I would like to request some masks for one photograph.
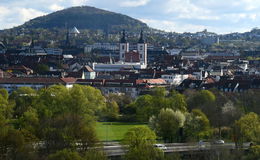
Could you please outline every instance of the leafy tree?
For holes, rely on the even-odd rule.
[[[12,118],[13,110],[13,104],[8,101],[8,92],[5,90],[1,89],[0,92],[0,113],[3,117],[7,119]]]
[[[169,98],[170,108],[174,110],[178,110],[183,112],[184,114],[187,110],[187,104],[185,98],[185,96],[179,93],[175,92],[171,92],[171,94]]]
[[[197,140],[207,138],[209,138],[211,134],[210,124],[208,119],[206,115],[200,110],[198,109],[193,109],[191,113],[186,115],[186,120],[184,126],[184,134],[186,139],[189,140]]]
[[[228,100],[221,109],[222,113],[221,111],[222,117],[222,124],[225,126],[230,126],[234,124],[235,120],[237,120],[242,116],[243,112],[241,108],[238,104],[236,104],[230,100]]]
[[[11,120],[9,119],[7,119],[0,113],[0,154],[0,159],[19,159],[19,152],[20,154],[23,150],[25,146],[25,141],[23,135],[20,131],[15,129],[11,124]],[[26,146],[30,146],[29,144]]]
[[[260,145],[253,145],[255,146],[251,146],[249,150],[249,153],[246,157],[247,160],[255,160],[259,159],[260,155]]]
[[[31,147],[31,144],[27,144],[25,147],[25,140],[26,142],[24,135],[21,130],[14,128],[13,121],[14,123],[13,114],[13,104],[10,104],[8,100],[8,94],[6,90],[1,89],[0,92],[0,159],[23,159],[20,154],[25,152],[27,148]],[[29,160],[29,155],[28,158]]]
[[[154,112],[153,97],[150,95],[144,95],[139,97],[138,97],[136,101],[134,103],[136,109],[136,113],[137,119],[138,120],[142,122],[145,122],[149,120],[149,117],[153,115],[155,111]]]
[[[90,109],[96,113],[104,108],[106,104],[105,103],[105,97],[104,97],[99,89],[95,89],[94,87],[88,86],[80,86],[85,97],[87,98],[88,102],[88,107],[86,107]],[[78,88],[79,87],[76,87],[80,85],[74,85],[73,89],[74,88]]]
[[[14,116],[17,117],[21,117],[25,111],[26,112],[29,108],[33,108],[38,97],[37,98],[37,94],[35,90],[29,87],[20,87],[10,95],[10,101],[14,101],[15,103],[14,112]]]
[[[63,150],[57,151],[56,153],[52,154],[51,153],[48,157],[48,160],[83,160],[83,159],[79,154],[78,152],[72,151],[65,149]]]
[[[153,107],[152,105],[153,113],[152,115],[156,115],[159,114],[160,110],[163,108],[170,108],[169,106],[169,102],[167,97],[166,99],[167,92],[165,88],[155,88],[152,92],[152,101]]]
[[[9,96],[9,95],[6,89],[0,88],[0,93],[5,100],[7,100]]]
[[[134,127],[130,129],[129,130],[125,135],[123,140],[123,144],[128,145],[128,151],[125,156],[127,160],[158,160],[163,158],[163,155],[161,151],[153,146],[153,145],[155,142],[156,136],[154,132],[147,127],[145,126],[141,126],[143,127]]]
[[[35,69],[35,72],[39,74],[43,74],[49,71],[49,67],[47,65],[43,64],[38,64]]]
[[[260,110],[259,105],[260,101],[259,96],[260,98],[260,91],[256,90],[250,90],[247,92],[234,95],[239,99],[239,100],[246,114],[247,113],[253,112],[255,113],[260,114]]]
[[[45,141],[46,145],[46,150],[47,152],[59,150],[66,148],[76,149],[77,144],[81,144],[82,150],[87,150],[89,147],[94,145],[97,140],[95,131],[94,127],[95,121],[95,115],[99,109],[103,107],[104,102],[104,98],[99,91],[91,87],[76,85],[72,88],[68,89],[63,86],[53,86],[43,90],[39,91],[39,96],[38,107],[40,118],[40,130],[39,128],[41,138]]]
[[[127,106],[128,105],[133,102],[133,100],[130,96],[126,95],[123,95],[119,94],[121,95],[115,94],[109,94],[106,98],[107,100],[114,101],[118,104],[120,111],[120,113],[125,114],[125,113],[127,114],[126,108]]]
[[[194,95],[190,98],[188,104],[189,102],[189,106],[191,109],[196,108],[202,108],[204,105],[214,102],[216,99],[215,95],[210,91],[208,90],[202,90],[200,91],[195,93],[195,95]]]
[[[243,135],[239,138],[242,138],[242,141],[246,140],[247,141],[251,141],[258,142],[259,144],[260,140],[260,119],[258,115],[252,112],[243,116],[237,121],[236,121],[235,125],[238,127],[240,135]]]
[[[165,88],[156,87],[156,88],[152,90],[151,95],[157,97],[165,97],[167,92]]]
[[[15,125],[21,132],[24,136],[26,142],[29,143],[34,143],[38,142],[39,138],[38,138],[39,120],[38,113],[37,115],[37,110],[33,108],[31,108],[27,110],[29,111],[24,112],[22,116],[15,120],[14,121]]]
[[[104,116],[103,119],[109,121],[113,121],[118,120],[119,116],[119,107],[115,101],[109,101],[106,103],[106,107],[103,111]]]
[[[92,149],[88,150],[85,154],[84,159],[87,160],[107,160],[107,156],[101,151],[98,151],[94,149]]]
[[[176,139],[176,137],[179,137],[179,132],[181,127],[183,127],[185,120],[185,116],[182,112],[178,111],[174,111],[171,109],[167,108],[161,110],[157,117],[151,117],[150,122],[150,126],[155,130],[158,135],[162,137],[165,142],[172,142],[179,139]]]

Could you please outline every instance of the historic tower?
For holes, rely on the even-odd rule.
[[[125,62],[125,55],[128,51],[129,53],[129,44],[126,39],[125,30],[123,31],[123,35],[120,41],[120,50],[119,48],[120,52],[120,60],[121,62]]]
[[[139,40],[137,46],[137,50],[139,54],[140,58],[140,63],[143,64],[147,65],[147,43],[145,43],[143,36],[143,31],[141,31]]]

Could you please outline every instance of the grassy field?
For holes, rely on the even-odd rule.
[[[98,133],[98,138],[102,141],[118,141],[122,140],[124,135],[128,130],[129,129],[135,126],[145,126],[145,124],[137,124],[131,123],[113,122],[98,122],[96,127],[97,135]]]

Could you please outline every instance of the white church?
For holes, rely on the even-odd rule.
[[[124,30],[123,33],[122,37],[120,41],[119,48],[120,60],[118,61],[119,62],[106,64],[102,63],[93,63],[93,69],[96,71],[119,71],[125,68],[126,69],[146,69],[147,65],[147,43],[145,43],[143,36],[143,31],[141,31],[139,40],[137,44],[137,50],[130,51],[129,48],[129,44],[126,39],[126,35]]]

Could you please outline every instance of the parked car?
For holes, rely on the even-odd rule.
[[[216,140],[212,143],[217,144],[224,144],[225,143],[224,140],[218,139],[220,140]]]
[[[202,140],[201,139],[198,143],[199,148],[205,148],[206,147],[206,143],[205,145],[206,141]]]
[[[162,150],[167,150],[167,147],[163,144],[156,144],[154,145],[157,149],[158,148]]]

